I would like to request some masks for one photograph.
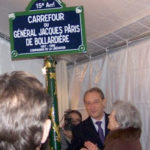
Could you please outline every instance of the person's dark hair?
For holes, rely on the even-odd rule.
[[[80,121],[82,121],[82,117],[81,113],[77,110],[69,110],[65,111],[65,114],[64,119],[67,120],[65,119],[69,118],[70,114],[74,113],[78,115],[80,117]]]
[[[100,88],[96,87],[95,87],[88,89],[84,94],[84,100],[85,102],[85,98],[88,93],[95,92],[99,93],[100,96],[102,100],[105,99],[104,93],[103,92]]]
[[[44,121],[48,118],[48,114],[50,106],[50,99],[49,95],[48,95],[40,82],[33,76],[24,72],[20,71],[16,71],[9,74],[4,74],[0,76],[0,150],[34,150],[40,145],[43,132],[43,125]]]

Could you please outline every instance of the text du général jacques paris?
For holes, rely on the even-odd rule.
[[[69,24],[62,26],[62,25],[60,26],[50,27],[50,22],[54,21],[57,22],[63,21],[65,18],[65,17],[64,13],[50,13],[52,14],[31,15],[27,17],[27,22],[30,24],[43,23],[41,28],[38,29],[38,31],[34,28],[29,29],[27,28],[19,29],[19,28],[13,32],[14,39],[15,38],[26,38],[26,44],[27,46],[38,45],[52,44],[61,43],[69,43],[69,34],[75,33],[79,33],[81,30],[79,25],[73,25]]]

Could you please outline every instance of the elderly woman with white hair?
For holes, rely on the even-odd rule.
[[[109,117],[109,121],[108,128],[111,130],[108,135],[105,141],[105,146],[104,150],[142,150],[141,143],[140,144],[141,128],[141,122],[140,115],[136,107],[130,103],[122,101],[116,101],[113,106],[111,115]],[[89,142],[85,142],[85,144],[84,144],[86,148],[82,148],[82,150],[99,150],[97,146],[93,143]]]

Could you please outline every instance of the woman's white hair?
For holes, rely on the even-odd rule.
[[[122,129],[130,127],[139,128],[141,128],[141,121],[140,114],[136,107],[133,105],[131,103],[118,100],[113,104],[113,106],[112,110],[114,110],[116,114],[115,116],[116,120],[119,124]]]

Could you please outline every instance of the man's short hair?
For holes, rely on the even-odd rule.
[[[93,92],[97,92],[100,96],[102,100],[105,99],[104,93],[103,92],[100,88],[96,87],[95,87],[88,89],[84,94],[84,101],[85,103],[85,98],[87,94]]]
[[[22,71],[16,71],[9,74],[7,73],[0,76],[0,150],[34,150],[40,145],[43,132],[43,125],[44,121],[48,118],[48,114],[50,106],[50,98],[41,84],[38,79],[31,75]]]
[[[128,102],[117,100],[113,105],[112,111],[113,110],[114,110],[116,114],[115,115],[116,120],[119,124],[121,129],[132,127],[137,128],[141,128],[141,121],[140,114],[137,108],[132,104]]]

